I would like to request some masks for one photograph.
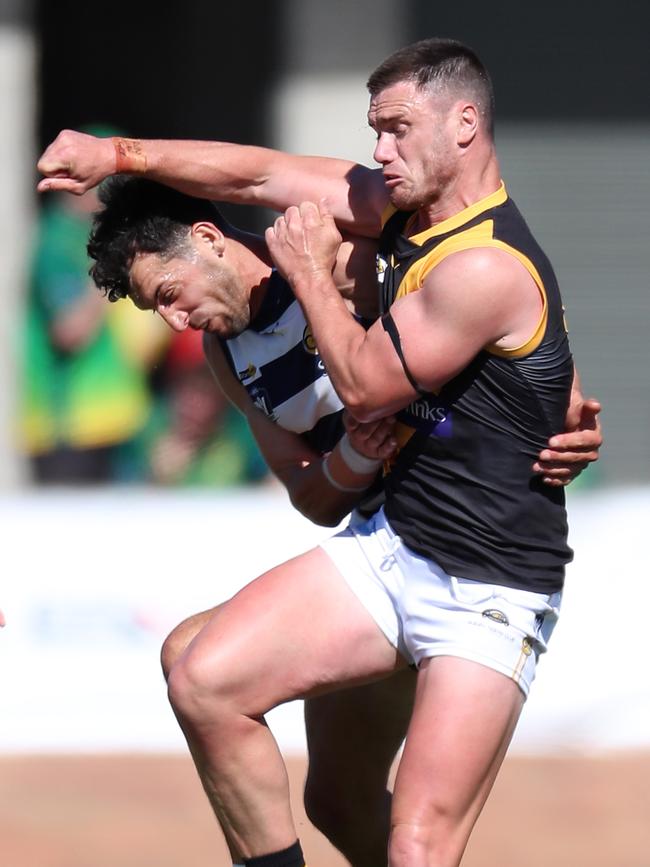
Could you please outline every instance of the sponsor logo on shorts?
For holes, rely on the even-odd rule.
[[[522,653],[526,656],[530,656],[532,653],[532,643],[533,639],[527,636],[525,636],[522,641]]]
[[[501,611],[497,609],[487,609],[482,612],[482,616],[502,625],[507,626],[509,625],[509,620],[507,616]]]

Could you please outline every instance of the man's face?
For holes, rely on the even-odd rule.
[[[157,311],[170,327],[176,331],[183,331],[188,327],[216,334],[223,338],[230,338],[239,334],[248,327],[250,320],[249,297],[238,274],[218,255],[202,243],[190,238],[188,251],[169,259],[156,253],[137,253],[130,268],[131,296],[138,309]]]
[[[456,176],[459,156],[456,145],[456,118],[451,101],[439,95],[433,95],[426,89],[420,89],[411,81],[403,81],[390,86],[371,98],[367,121],[378,135],[373,158],[382,165],[385,182],[391,203],[400,210],[413,210],[437,201]]]

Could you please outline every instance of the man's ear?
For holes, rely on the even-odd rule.
[[[471,143],[477,134],[479,126],[479,115],[477,107],[472,103],[463,103],[459,105],[457,135],[457,142],[461,147],[465,147]]]
[[[208,245],[218,255],[222,255],[225,248],[225,237],[219,228],[212,223],[207,221],[203,221],[192,224],[190,231],[191,237],[197,245]]]

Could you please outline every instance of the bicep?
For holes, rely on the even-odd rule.
[[[278,156],[276,164],[259,187],[258,192],[262,204],[280,211],[305,201],[319,203],[324,200],[329,211],[339,226],[363,237],[378,237],[381,230],[381,217],[388,200],[381,172],[349,161],[331,158],[298,156],[283,154]]]
[[[496,342],[504,332],[504,325],[516,300],[516,295],[508,284],[491,275],[486,278],[482,265],[475,274],[459,273],[458,260],[452,266],[445,261],[425,278],[420,288],[397,300],[386,315],[369,329],[354,360],[361,399],[364,420],[375,419],[403,408],[422,392],[436,392],[463,369],[486,345]]]
[[[392,340],[394,350],[398,355],[401,348],[403,368],[422,391],[437,391],[464,368],[492,338],[493,332],[486,321],[476,314],[476,310],[464,311],[453,303],[447,304],[431,299],[423,289],[394,306],[391,310],[396,335]]]
[[[485,347],[494,347],[504,351],[512,351],[525,344],[538,327],[543,310],[542,295],[533,278],[519,261],[508,251],[478,247],[450,254],[423,278],[421,288],[397,302],[393,308],[393,314],[403,341],[404,355],[414,377],[426,390],[437,390],[462,370]]]

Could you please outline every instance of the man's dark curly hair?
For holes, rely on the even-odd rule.
[[[87,249],[90,257],[95,261],[89,272],[98,288],[103,289],[111,302],[128,296],[130,290],[129,269],[137,253],[157,253],[166,258],[181,254],[188,248],[188,229],[196,222],[209,221],[223,230],[227,225],[215,205],[209,201],[192,197],[154,182],[142,178],[125,176],[114,176],[104,181],[99,190],[99,198],[103,207],[95,213]]]

